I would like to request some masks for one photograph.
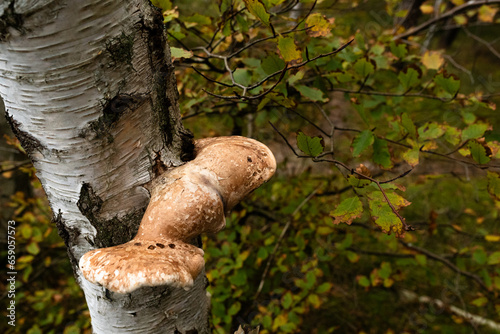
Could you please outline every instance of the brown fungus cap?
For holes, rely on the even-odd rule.
[[[94,250],[87,253],[80,259],[80,268],[85,278],[91,282],[99,284],[114,292],[127,293],[143,286],[153,286],[166,285],[188,289],[204,267],[203,250],[188,243],[201,233],[216,233],[225,226],[224,214],[229,213],[232,208],[252,191],[271,178],[277,168],[273,153],[264,145],[252,139],[236,136],[201,139],[195,142],[195,159],[162,175],[155,181],[151,191],[151,199],[143,218],[136,237],[129,242],[118,246]]]

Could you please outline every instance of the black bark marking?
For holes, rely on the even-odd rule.
[[[82,138],[94,139],[95,138],[101,139],[105,138],[108,145],[114,141],[111,131],[124,113],[137,109],[146,99],[142,96],[138,95],[118,94],[113,98],[102,103],[102,111],[103,115],[96,120],[89,123],[87,127],[78,134]]]
[[[152,166],[153,178],[157,178],[158,177],[168,170],[168,166],[162,161],[161,156],[161,152],[159,151],[160,152],[155,152],[156,154],[154,161]]]
[[[7,41],[10,35],[9,28],[14,28],[22,34],[26,33],[26,29],[23,27],[24,23],[23,16],[19,14],[15,13],[14,6],[15,1],[11,0],[9,6],[5,10],[3,14],[0,18],[0,41],[4,42]],[[9,1],[5,0],[3,1]]]
[[[189,161],[194,159],[195,158],[195,154],[194,137],[193,133],[189,130],[188,129],[184,129],[180,131],[181,141],[181,155],[180,157],[182,161]]]
[[[104,219],[99,216],[103,201],[93,190],[90,184],[84,183],[80,191],[80,196],[77,205],[81,212],[89,221],[92,226],[96,229],[97,233],[94,241],[96,247],[100,248],[113,246],[125,243],[131,240],[136,234],[145,210],[141,209],[126,215],[122,218],[114,217],[111,219]]]
[[[192,133],[188,130],[183,129],[182,125],[176,130],[177,120],[171,117],[176,111],[179,94],[176,88],[177,84],[174,72],[174,69],[168,49],[161,10],[150,5],[151,11],[147,12],[153,17],[142,18],[141,23],[144,38],[147,42],[148,51],[150,66],[154,70],[153,83],[153,91],[151,103],[153,111],[157,118],[164,145],[168,149],[180,144],[181,152],[180,157],[182,161],[189,161],[194,159],[194,146]]]
[[[105,48],[111,59],[110,66],[116,66],[124,63],[132,67],[134,36],[131,34],[127,35],[123,31],[120,36],[111,38],[105,42]]]
[[[172,244],[172,243],[168,245],[170,248],[174,249],[175,248],[175,244]]]
[[[165,245],[164,245],[160,243],[156,243],[156,246],[162,249],[165,248]]]
[[[21,124],[18,122],[6,111],[5,116],[12,130],[15,135],[19,140],[21,145],[24,149],[29,157],[32,158],[32,153],[35,151],[41,152],[47,148],[41,144],[41,142],[30,134],[20,129]]]
[[[72,245],[76,244],[77,240],[80,235],[80,231],[77,228],[67,227],[63,219],[61,209],[57,214],[53,216],[52,221],[57,227],[59,236],[62,238],[67,248],[67,252],[73,269],[76,272],[78,269],[78,261],[75,257],[70,250]]]

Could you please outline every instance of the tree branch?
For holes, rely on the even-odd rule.
[[[462,270],[448,260],[442,257],[423,248],[417,247],[403,241],[399,239],[399,243],[405,247],[405,248],[413,250],[419,253],[423,254],[432,259],[442,263],[448,267],[452,270],[459,274],[470,278],[480,285],[483,289],[489,293],[491,293],[490,289],[489,289],[481,278],[475,274]]]
[[[448,19],[461,12],[469,9],[475,7],[491,4],[500,3],[500,0],[486,0],[482,1],[469,1],[462,5],[457,6],[437,17],[435,17],[417,26],[412,28],[405,32],[401,34],[394,36],[393,39],[394,40],[402,39],[414,35],[419,32],[426,29],[431,26],[437,22]]]

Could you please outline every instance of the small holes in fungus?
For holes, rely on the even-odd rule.
[[[153,250],[156,248],[154,245],[150,245],[148,248],[148,249]]]
[[[140,246],[143,245],[139,242],[133,244],[136,246]]]
[[[160,243],[156,243],[156,246],[163,249],[164,247],[165,249],[165,245],[164,245]]]
[[[168,245],[170,248],[174,249],[175,248],[175,244],[172,244],[172,243]]]
[[[248,162],[252,162],[252,160],[250,156],[248,156],[247,159]]]

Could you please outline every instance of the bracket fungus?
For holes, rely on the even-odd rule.
[[[203,251],[190,243],[202,233],[216,233],[225,226],[225,217],[235,205],[252,191],[271,178],[276,168],[276,161],[270,149],[256,140],[237,136],[200,139],[195,142],[195,159],[183,165],[168,171],[156,178],[151,185],[151,199],[143,217],[136,237],[127,243],[112,247],[93,250],[83,255],[79,263],[83,276],[89,281],[103,286],[109,290],[120,293],[129,293],[140,287],[166,285],[187,289],[191,288],[194,281],[204,268]]]

